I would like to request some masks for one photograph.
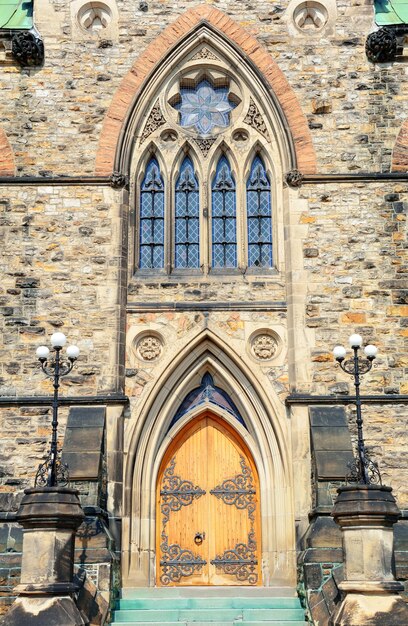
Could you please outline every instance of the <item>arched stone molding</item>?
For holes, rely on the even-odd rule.
[[[139,97],[154,73],[171,64],[174,52],[185,46],[189,38],[195,41],[203,37],[204,28],[211,34],[210,41],[218,39],[237,53],[240,60],[263,83],[266,96],[274,103],[274,107],[279,111],[282,122],[281,131],[290,153],[290,161],[285,169],[297,168],[306,174],[316,173],[316,159],[307,122],[295,94],[289,85],[284,75],[270,55],[257,40],[224,13],[208,5],[199,5],[181,16],[155,39],[141,55],[122,82],[114,97],[105,119],[96,160],[96,174],[108,175],[114,170],[128,171],[132,137],[128,131],[132,128],[131,120],[137,108]]]
[[[403,124],[400,130],[398,135],[393,149],[391,171],[394,172],[408,172],[408,118]]]
[[[7,136],[4,130],[0,128],[0,176],[14,176],[15,172],[15,166],[14,153]]]
[[[169,430],[172,419],[183,399],[207,371],[212,374],[217,384],[229,393],[245,421],[248,430],[242,427],[237,420],[218,407],[211,406],[211,410],[234,427],[247,444],[254,458],[260,476],[262,533],[263,585],[294,585],[296,580],[295,545],[295,534],[293,508],[293,487],[290,431],[285,408],[273,393],[267,393],[251,371],[233,351],[213,332],[205,330],[188,343],[157,380],[143,406],[138,407],[139,417],[131,420],[125,436],[125,489],[122,546],[122,574],[124,586],[149,586],[155,583],[155,557],[156,481],[161,461],[169,443],[184,425],[204,410],[202,406],[183,417]]]

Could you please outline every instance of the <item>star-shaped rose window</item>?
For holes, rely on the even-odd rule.
[[[215,128],[225,128],[229,126],[230,122],[230,112],[234,109],[236,105],[228,99],[228,87],[215,87],[207,80],[202,80],[193,90],[190,88],[180,88],[180,95],[181,101],[173,106],[180,112],[180,125],[185,128],[194,128],[202,135],[210,135]]]

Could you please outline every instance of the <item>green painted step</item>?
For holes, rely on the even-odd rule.
[[[243,620],[252,621],[273,621],[298,620],[303,617],[303,613],[302,609],[284,609],[280,608],[270,609],[256,609],[258,608],[244,609],[239,607],[234,608],[180,609],[157,609],[119,610],[115,612],[115,619],[122,622],[137,621],[217,621],[221,618],[225,621]]]
[[[293,622],[244,622],[239,621],[237,622],[164,622],[166,626],[210,626],[234,626],[306,626],[304,621],[298,622],[299,621]],[[126,626],[160,626],[161,622],[140,622],[112,622],[112,624],[126,624]]]
[[[227,622],[184,622],[179,621],[175,622],[161,622],[157,623],[157,626],[305,626],[305,622],[303,621],[289,621],[279,622],[275,621],[271,622],[266,621],[252,622],[241,621]],[[116,626],[155,626],[155,622],[116,622],[112,623]]]
[[[252,598],[257,597],[277,597],[281,598],[286,597],[297,598],[294,587],[252,587],[248,586],[244,587],[234,586],[227,587],[215,586],[189,586],[181,587],[151,587],[123,588],[120,596],[124,599],[159,598],[194,597],[224,597],[248,597]]]
[[[154,598],[154,607],[152,607],[152,598],[128,599],[122,599],[118,601],[117,608],[123,610],[134,610],[155,608],[158,609],[191,609],[210,608],[214,609],[219,608],[245,608],[268,609],[299,609],[299,602],[298,598],[253,597],[237,598],[239,597],[187,598],[176,597],[178,598]]]
[[[279,588],[283,595],[277,596],[278,589],[238,587],[233,588],[213,587],[182,587],[177,588],[123,589],[121,598],[118,602],[112,625],[121,626],[204,626],[305,626],[305,618],[303,610],[293,588]]]

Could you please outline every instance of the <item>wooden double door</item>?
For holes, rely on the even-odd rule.
[[[234,430],[222,420],[210,413],[206,413],[187,425],[167,451],[160,468],[157,489],[157,584],[162,586],[189,585],[261,585],[260,566],[260,548],[261,544],[258,478],[255,465],[248,449]]]

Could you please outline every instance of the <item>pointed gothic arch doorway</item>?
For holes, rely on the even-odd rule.
[[[261,585],[261,534],[258,473],[252,455],[242,439],[232,427],[208,409],[186,425],[170,445],[164,456],[159,471],[156,490],[157,502],[156,550],[157,566],[157,584],[161,586],[212,585]]]

